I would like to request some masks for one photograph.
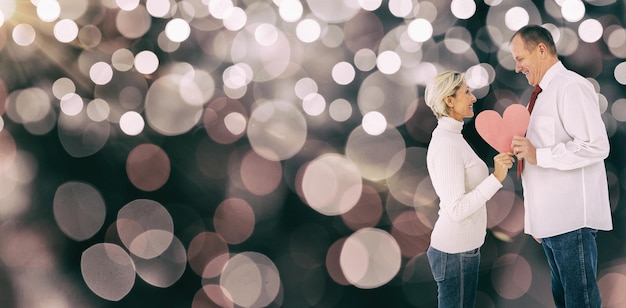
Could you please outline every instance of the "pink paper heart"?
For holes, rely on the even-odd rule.
[[[530,115],[526,107],[520,104],[512,104],[506,108],[502,117],[495,110],[485,110],[478,114],[475,120],[475,127],[480,136],[491,146],[499,152],[512,152],[511,143],[514,135],[520,136],[524,136],[526,132],[530,118]]]

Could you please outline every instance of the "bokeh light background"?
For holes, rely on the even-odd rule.
[[[343,0],[1,0],[0,9],[0,307],[435,307],[436,289],[425,254],[437,212],[437,199],[426,170],[425,154],[436,120],[423,101],[424,84],[444,68],[464,71],[478,101],[474,112],[493,108],[501,113],[508,105],[527,102],[531,90],[524,77],[515,73],[507,42],[515,30],[528,23],[543,24],[553,33],[563,63],[595,83],[612,150],[606,162],[615,230],[599,233],[599,283],[606,307],[626,307],[626,213],[621,195],[626,188],[626,0],[499,1]],[[523,233],[523,209],[520,186],[511,173],[502,188],[488,204],[488,234],[482,253],[478,307],[551,307],[549,271],[539,244]],[[463,134],[490,167],[495,153],[475,132],[472,119],[467,119]]]

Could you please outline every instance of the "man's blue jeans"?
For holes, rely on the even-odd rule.
[[[551,272],[552,293],[557,308],[573,308],[577,307],[594,308],[601,308],[601,299],[599,290],[596,279],[597,275],[597,254],[596,235],[597,231],[589,228],[583,228],[560,235],[542,239],[542,246],[547,257]]]
[[[469,251],[453,254],[449,254],[438,250],[429,246],[427,254],[433,276],[438,285],[438,307],[443,308],[458,307],[469,308],[474,307],[477,289],[480,258],[480,252],[479,248]]]

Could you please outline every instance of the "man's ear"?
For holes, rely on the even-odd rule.
[[[540,54],[540,56],[544,57],[547,53],[547,48],[545,44],[541,43],[540,43],[537,45],[538,51]]]

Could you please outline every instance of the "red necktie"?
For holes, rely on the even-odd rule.
[[[543,90],[541,89],[538,84],[534,89],[533,93],[531,94],[530,101],[527,108],[530,114],[531,113],[532,113],[538,94]],[[519,179],[521,175],[523,168],[523,160],[518,160],[517,171],[517,178]]]

